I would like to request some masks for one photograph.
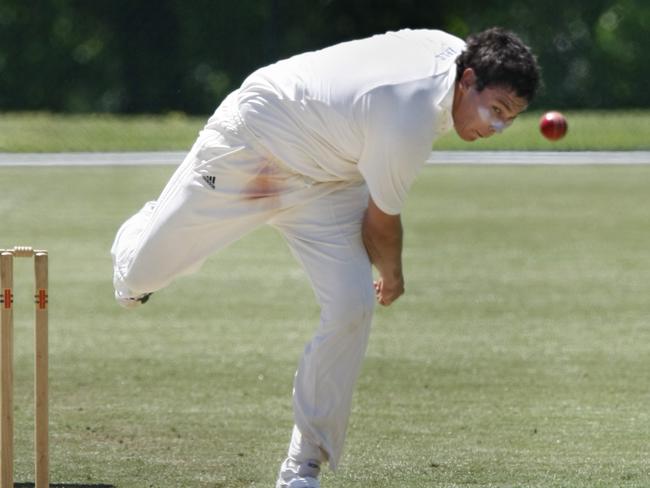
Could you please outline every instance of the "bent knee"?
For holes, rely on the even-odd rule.
[[[333,298],[330,302],[322,307],[321,312],[321,321],[336,327],[364,327],[369,325],[371,321],[375,306],[375,301],[371,286],[367,289],[343,290],[338,296]]]

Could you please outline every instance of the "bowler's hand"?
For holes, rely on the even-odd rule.
[[[388,306],[404,293],[404,280],[385,280],[382,278],[377,279],[379,280],[374,281],[374,285],[376,296],[378,303],[384,306]]]

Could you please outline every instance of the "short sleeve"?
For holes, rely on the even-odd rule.
[[[360,117],[364,132],[364,144],[358,164],[359,170],[369,188],[370,194],[377,206],[385,213],[395,215],[400,213],[408,192],[417,175],[431,152],[434,138],[433,127],[436,109],[429,79],[404,84],[380,86],[366,93],[360,103]]]

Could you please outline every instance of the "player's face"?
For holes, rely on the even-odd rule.
[[[516,96],[514,92],[506,88],[498,86],[488,86],[479,91],[476,86],[476,78],[472,69],[466,69],[456,87],[452,112],[455,130],[462,139],[468,141],[473,141],[479,138],[489,137],[496,133],[500,133],[512,124],[515,119],[527,106],[526,100]]]

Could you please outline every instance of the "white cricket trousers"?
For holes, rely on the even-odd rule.
[[[299,463],[307,460],[328,461],[331,469],[336,469],[342,452],[354,387],[365,353],[375,301],[371,265],[361,237],[361,225],[368,201],[368,191],[364,182],[315,182],[287,168],[264,149],[242,123],[230,96],[220,106],[156,201],[150,202],[121,226],[112,248],[116,296],[131,297],[161,289],[178,277],[198,270],[207,257],[263,224],[273,225],[283,235],[292,252],[307,273],[321,309],[319,327],[305,348],[294,379],[293,403],[295,424],[287,458]]]

